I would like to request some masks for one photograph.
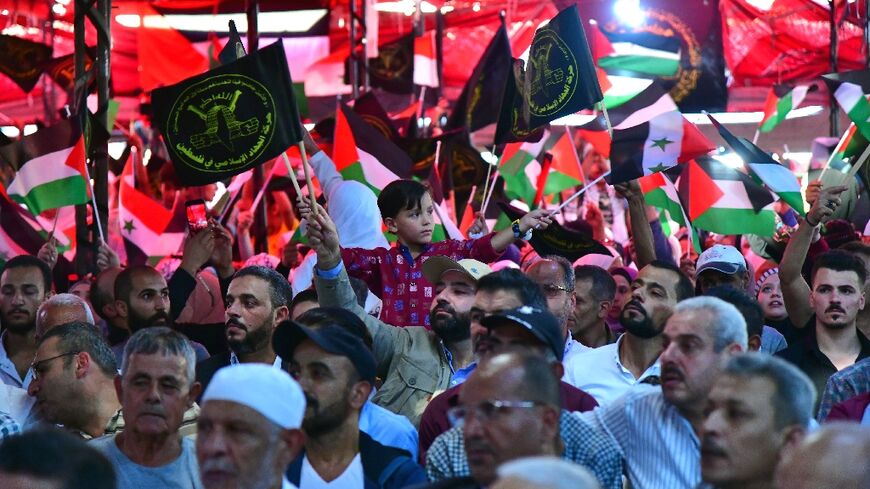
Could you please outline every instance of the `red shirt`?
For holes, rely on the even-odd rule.
[[[423,277],[421,266],[423,262],[431,256],[444,255],[456,260],[470,258],[486,263],[496,261],[500,255],[493,249],[491,241],[495,233],[491,233],[478,239],[472,240],[447,240],[431,244],[414,260],[406,246],[400,245],[387,249],[380,248],[372,250],[356,248],[342,249],[342,258],[349,276],[358,278],[364,281],[372,292],[380,297],[383,302],[380,319],[386,323],[398,326],[429,326],[429,309],[434,296],[434,286]]]
[[[419,427],[419,462],[425,466],[427,450],[438,436],[450,429],[452,426],[447,416],[448,409],[458,405],[460,390],[463,384],[459,384],[443,392],[432,399],[427,406],[422,415]],[[589,394],[569,384],[560,381],[560,396],[562,404],[562,409],[569,411],[584,412],[593,410],[599,403]]]

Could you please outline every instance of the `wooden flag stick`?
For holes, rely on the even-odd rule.
[[[611,140],[613,139],[613,129],[609,117],[606,106],[602,100],[598,103],[606,122],[606,127]]]
[[[285,152],[282,152],[282,155],[285,166],[292,184],[297,195],[297,198],[302,196],[301,189],[297,181],[295,172],[292,168],[289,158]]]
[[[308,160],[303,140],[298,142],[298,147],[300,151],[307,186],[311,203],[311,211],[313,216],[317,217],[317,210],[315,197],[315,193],[308,165]]]
[[[869,145],[860,156],[859,158],[851,168],[848,173],[846,181],[847,184],[855,176],[860,168],[866,161],[870,155],[870,145]]]
[[[262,199],[269,184],[274,176],[276,172],[277,167],[273,165],[272,169],[264,181],[261,187],[255,197],[250,208],[252,209],[256,209]]]
[[[828,159],[822,171],[819,175],[817,179],[821,181],[834,159],[836,154],[841,150],[843,146],[846,142],[845,136],[852,130],[852,126],[855,126],[853,121],[849,126],[843,136],[835,147]]]
[[[561,211],[565,206],[574,200],[582,195],[586,190],[600,181],[611,173],[609,170],[603,174],[589,183],[569,198],[560,204],[559,207],[554,210],[550,213],[550,217],[554,215]]]
[[[96,224],[97,228],[100,238],[104,243],[106,240],[103,230],[95,197],[94,190],[88,166],[86,161],[84,167],[86,173],[87,183],[90,191],[93,208],[93,217]]]
[[[483,189],[484,198],[486,197],[489,187],[489,181],[492,173],[492,169],[493,165],[487,162],[487,171]],[[495,149],[493,146],[493,152],[490,154],[494,154]],[[497,159],[496,166],[500,163]]]
[[[760,135],[760,131],[757,129],[756,128],[752,142],[754,144],[756,144],[758,139]]]
[[[499,175],[498,169],[496,169],[489,185],[488,191],[485,195],[485,199],[481,208],[480,212],[484,215],[487,209],[494,191],[495,184]]]

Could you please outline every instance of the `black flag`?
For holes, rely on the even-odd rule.
[[[511,50],[509,37],[503,24],[488,45],[463,89],[445,127],[446,130],[455,129],[465,127],[471,132],[497,122],[501,104],[511,70]]]
[[[536,32],[530,49],[529,63],[517,81],[521,104],[513,108],[523,120],[520,126],[532,131],[556,119],[591,107],[603,98],[590,52],[575,4],[561,12],[546,25]]]
[[[278,156],[290,146],[301,140],[303,133],[293,92],[291,79],[282,42],[278,41],[267,47],[230,63],[170,86],[154,90],[152,96],[156,124],[161,132],[181,183],[186,186],[196,186],[215,182],[239,173]]]
[[[590,236],[582,233],[568,230],[555,221],[542,231],[533,231],[532,238],[528,241],[534,249],[540,256],[557,255],[563,256],[572,262],[583,256],[593,253],[611,256],[612,254],[607,248]],[[499,201],[499,206],[509,219],[520,219],[526,212]]]
[[[44,64],[51,59],[52,49],[47,45],[7,35],[0,35],[0,71],[11,79],[25,92],[30,92],[36,84],[43,71]]]

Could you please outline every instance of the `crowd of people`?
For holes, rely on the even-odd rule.
[[[532,210],[500,232],[489,232],[481,215],[473,225],[474,239],[432,242],[436,210],[429,187],[413,180],[395,180],[375,195],[367,186],[342,179],[327,156],[306,138],[313,165],[325,197],[325,207],[301,197],[290,212],[303,219],[305,246],[292,242],[260,260],[233,261],[233,248],[250,249],[246,214],[232,233],[213,219],[204,230],[189,232],[175,266],[125,266],[111,245],[100,244],[97,273],[61,291],[54,281],[52,242],[36,256],[20,255],[6,261],[0,273],[0,376],[3,386],[0,416],[0,488],[162,488],[197,489],[430,488],[663,489],[693,488],[867,489],[870,485],[870,315],[865,303],[870,247],[858,232],[830,234],[844,187],[811,184],[806,196],[811,208],[784,239],[780,252],[765,258],[737,236],[709,236],[700,255],[693,254],[690,237],[669,240],[635,182],[610,187],[603,182],[588,192],[575,223],[544,209]],[[528,243],[529,235],[544,232],[554,219],[588,229],[614,252],[611,256],[591,254],[572,262],[560,255],[539,255]],[[381,229],[397,238],[389,246]]]

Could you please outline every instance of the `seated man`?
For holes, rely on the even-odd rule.
[[[863,489],[870,487],[870,466],[867,462],[870,458],[870,427],[841,423],[836,423],[824,426],[806,437],[801,445],[791,451],[781,460],[776,472],[777,487],[781,489],[844,489],[848,488]]]
[[[870,358],[866,358],[845,369],[836,373],[829,378],[823,394],[817,419],[821,421],[825,420],[833,405],[840,403],[861,394],[870,393]]]
[[[803,439],[812,416],[815,394],[815,389],[809,378],[798,369],[784,360],[762,354],[744,354],[733,357],[727,364],[711,390],[703,428],[703,437],[701,441],[701,470],[703,481],[718,489],[737,488],[773,488],[776,466],[783,452],[798,446]]]
[[[701,432],[709,393],[714,381],[730,356],[747,350],[747,333],[744,319],[734,306],[714,297],[696,297],[678,303],[666,323],[663,334],[664,350],[661,355],[661,389],[634,389],[611,403],[594,411],[577,415],[599,436],[604,436],[617,444],[624,458],[628,478],[632,486],[653,489],[693,489],[701,482],[699,442],[696,433]]]
[[[66,293],[63,293],[54,295],[41,304],[37,312],[36,322],[35,337],[38,344],[43,335],[49,330],[62,324],[73,322],[79,322],[95,324],[92,312],[86,301],[75,295]]]
[[[305,436],[300,428],[306,405],[305,396],[298,384],[284,371],[262,364],[253,363],[226,367],[217,372],[203,396],[203,407],[198,422],[196,445],[202,483],[205,489],[219,489],[229,487],[243,488],[288,489],[292,487],[284,476],[284,470],[303,448]],[[236,436],[240,430],[246,436]]]
[[[559,378],[562,369],[558,360],[559,352],[563,353],[561,329],[549,311],[524,306],[487,316],[482,324],[489,329],[488,341],[493,354],[515,352],[538,357],[548,365],[554,380]],[[582,465],[591,470],[605,488],[621,488],[622,460],[616,447],[609,439],[594,432],[569,413],[559,408],[558,427],[558,437],[563,448],[553,454]],[[497,459],[481,458],[466,449],[469,438],[463,426],[456,426],[435,439],[426,454],[426,469],[430,480],[453,479],[473,475],[478,484],[488,485],[497,465]],[[522,424],[515,426],[517,433],[498,423],[499,429],[506,430],[504,434],[491,436],[505,437],[498,442],[517,441],[524,436]],[[474,470],[474,465],[485,462],[489,476],[476,476]],[[503,445],[496,446],[496,439],[489,439],[494,451],[505,450],[501,454],[510,453],[511,448]],[[523,381],[517,384],[515,389],[528,388],[533,378],[523,377]],[[460,407],[467,391],[473,387],[464,386],[460,393]],[[512,396],[516,396],[527,391],[516,390]],[[484,441],[476,445],[481,451]],[[559,398],[557,406],[562,406]]]
[[[319,488],[329,484],[335,487],[358,487],[371,484],[385,489],[402,488],[425,480],[425,473],[409,456],[405,451],[385,446],[375,441],[359,429],[359,414],[371,392],[375,378],[375,361],[360,339],[334,323],[309,328],[291,321],[285,321],[279,325],[273,336],[273,345],[276,352],[291,362],[291,370],[305,393],[307,404],[303,425],[307,438],[304,452],[293,461],[287,470],[287,479],[301,489]]]
[[[114,354],[93,325],[88,323],[74,322],[55,327],[42,336],[33,363],[33,379],[27,391],[36,401],[34,410],[38,419],[48,423],[60,425],[86,439],[114,433],[119,427],[117,420],[120,407],[115,389],[115,379],[117,375],[117,367]]]
[[[158,487],[172,489],[201,489],[194,442],[180,433],[185,411],[194,406],[194,399],[198,396],[200,387],[194,380],[195,354],[189,340],[179,333],[164,327],[151,327],[140,330],[132,335],[126,344],[120,378],[115,381],[118,397],[122,405],[126,424],[124,431],[90,442],[108,457],[115,469],[119,479],[118,489],[136,489],[146,487]]]
[[[31,431],[14,437],[0,444],[0,487],[7,489],[117,489],[116,478],[113,468],[105,456],[72,435],[52,429]]]

